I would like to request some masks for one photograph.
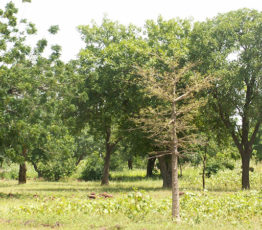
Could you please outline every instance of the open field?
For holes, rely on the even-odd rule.
[[[201,191],[201,177],[198,169],[189,166],[184,169],[184,173],[180,180],[180,189],[186,193],[181,196],[181,214],[182,220],[180,224],[172,222],[170,213],[171,207],[171,191],[162,189],[162,181],[158,179],[145,179],[145,170],[138,170],[118,172],[112,172],[112,180],[109,186],[101,187],[99,182],[83,182],[70,179],[66,182],[47,182],[31,179],[24,185],[17,185],[17,181],[1,179],[0,184],[0,229],[95,229],[102,230],[125,229],[138,229],[143,230],[156,229],[262,229],[262,164],[258,165],[253,165],[255,169],[251,174],[251,191],[241,191],[240,171],[239,167],[233,171],[222,171],[207,180],[207,191]],[[99,197],[95,199],[89,199],[88,195],[93,192],[99,194],[106,192],[114,196],[111,198]]]

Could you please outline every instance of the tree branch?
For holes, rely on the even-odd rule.
[[[258,120],[255,126],[255,128],[253,132],[249,142],[249,146],[252,146],[254,143],[257,133],[262,122],[261,118],[260,120]]]

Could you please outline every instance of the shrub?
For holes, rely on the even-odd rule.
[[[89,156],[87,158],[85,167],[81,174],[80,180],[81,179],[86,181],[93,180],[100,180],[102,176],[103,170],[103,159],[98,152],[94,152]]]
[[[63,178],[69,177],[74,171],[75,169],[75,159],[71,158],[67,158],[69,159],[59,159],[52,161],[50,161],[43,163],[40,162],[38,165],[38,170],[43,178],[46,180],[51,181],[57,181]]]
[[[58,134],[55,135],[50,132],[47,136],[46,141],[41,148],[42,152],[38,152],[37,148],[32,156],[38,156],[31,160],[36,164],[38,173],[45,179],[49,181],[57,181],[63,178],[70,176],[74,171],[76,167],[76,160],[74,157],[75,145],[75,141],[73,137],[68,134],[64,131],[65,134],[58,135]],[[53,129],[59,129],[60,132],[63,132],[63,129],[60,130],[58,126],[54,126]]]

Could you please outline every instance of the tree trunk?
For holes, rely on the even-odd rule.
[[[257,119],[256,123],[253,130],[252,134],[250,134],[250,121],[251,121],[249,116],[250,114],[249,107],[251,103],[252,93],[250,86],[251,85],[247,85],[245,104],[243,108],[242,123],[242,129],[237,132],[235,130],[235,126],[231,124],[228,114],[224,113],[222,107],[220,103],[218,103],[219,114],[227,129],[231,131],[231,135],[234,142],[241,156],[242,162],[242,189],[250,189],[249,174],[249,169],[250,159],[252,154],[253,148],[257,134],[262,123],[262,122],[261,118]],[[240,135],[241,139],[238,139]]]
[[[173,220],[177,221],[178,223],[180,220],[180,214],[179,199],[179,195],[178,176],[178,144],[177,129],[177,125],[176,96],[176,84],[174,84],[173,90],[173,94],[174,100],[172,104],[172,121],[173,119],[172,126],[172,153],[172,216]]]
[[[180,174],[179,172],[179,177],[182,177],[183,175],[182,163],[182,159],[181,161],[179,157],[178,158],[178,163]]]
[[[178,177],[178,157],[175,151],[172,155],[172,217],[177,221],[181,220],[180,219],[179,208],[179,194]]]
[[[155,165],[156,157],[151,157],[153,158],[149,158],[147,162],[147,172],[146,177],[152,177],[153,175],[153,170]]]
[[[75,166],[78,166],[79,164],[83,159],[86,154],[87,153],[82,153],[78,158],[75,164]]]
[[[183,175],[182,164],[179,164],[180,172],[179,177],[182,177]]]
[[[35,162],[31,162],[34,168],[38,175],[38,178],[44,177],[43,176],[41,172],[38,168],[36,163]]]
[[[158,158],[159,162],[160,170],[163,181],[163,188],[171,188],[172,186],[172,169],[170,155],[165,155]]]
[[[131,170],[133,169],[133,161],[134,160],[130,159],[128,161],[128,169]]]
[[[110,165],[111,151],[110,146],[107,146],[106,153],[104,160],[104,165],[103,174],[102,178],[101,185],[108,185],[109,183],[109,171]]]
[[[106,130],[106,154],[104,160],[104,165],[102,178],[101,183],[101,185],[108,185],[109,183],[109,174],[110,162],[111,154],[117,142],[112,144],[111,142],[110,144],[111,130],[112,129],[108,128]]]
[[[205,174],[206,168],[206,160],[207,156],[205,155],[208,153],[205,152],[203,159],[203,163],[202,178],[202,182],[203,190],[205,190],[205,176],[206,172]]]
[[[242,189],[250,189],[249,173],[250,163],[250,159],[249,155],[251,154],[243,154],[241,155],[242,159]]]
[[[23,164],[20,164],[19,173],[19,179],[18,177],[19,181],[18,180],[19,184],[25,184],[26,182],[26,174],[27,168],[25,163],[21,163]]]

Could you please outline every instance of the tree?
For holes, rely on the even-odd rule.
[[[1,153],[12,161],[20,164],[19,177],[19,183],[26,183],[26,161],[30,161],[36,166],[41,159],[46,163],[48,158],[56,153],[50,146],[56,147],[56,150],[63,149],[59,147],[65,146],[67,141],[72,145],[72,140],[66,136],[61,136],[61,133],[67,133],[61,124],[61,120],[58,113],[58,109],[61,99],[57,89],[63,73],[64,65],[59,59],[60,53],[60,47],[56,45],[51,47],[53,51],[48,59],[41,56],[48,43],[45,39],[39,40],[34,48],[25,44],[28,37],[36,32],[34,24],[27,22],[24,18],[18,25],[16,16],[17,10],[12,2],[6,5],[5,12],[1,10],[1,20],[7,24],[1,22],[1,50],[2,54],[1,59],[1,70],[0,93],[1,97],[0,112],[1,132],[0,137]],[[56,26],[56,31],[52,30],[52,34],[56,32],[58,28]],[[56,141],[56,145],[50,143]],[[71,149],[67,147],[67,152]]]
[[[12,118],[21,116],[20,112],[28,101],[27,99],[23,100],[20,92],[28,89],[30,92],[31,86],[28,73],[24,70],[30,66],[30,62],[28,62],[27,58],[31,51],[31,48],[25,44],[26,36],[36,33],[36,30],[33,24],[29,23],[25,20],[21,20],[22,30],[19,29],[16,16],[17,10],[12,2],[9,2],[6,6],[4,11],[0,10],[1,23],[0,21],[1,28],[0,31],[0,51],[1,49],[0,68],[1,77],[0,86],[0,93],[1,99],[0,110],[1,134],[0,141],[2,154],[6,157],[16,158],[20,165],[19,177],[20,183],[25,183],[26,179],[25,178],[26,167],[22,159],[27,153],[26,145],[14,143],[13,137],[16,133],[17,129],[23,129],[24,125],[23,121],[17,122]],[[20,151],[20,157],[15,156],[15,151]],[[20,140],[23,138],[19,135]]]
[[[155,165],[156,157],[154,156],[150,156],[150,154],[147,162],[147,170],[146,177],[151,177],[153,176],[153,172]]]
[[[176,57],[176,60],[179,60],[181,66],[187,61],[188,57],[188,51],[189,39],[191,31],[191,24],[189,20],[176,19],[164,20],[160,15],[156,22],[152,20],[147,20],[145,27],[146,40],[151,50],[150,53],[155,53],[161,57],[165,56],[171,58]],[[171,163],[170,156],[164,155],[165,156],[158,157],[160,170],[163,181],[163,187],[168,188],[172,186]],[[157,61],[156,63],[152,62],[148,64],[163,71],[167,71],[167,66],[162,63]],[[149,103],[157,103],[152,101]]]
[[[166,71],[161,71],[154,69],[146,69],[139,68],[139,72],[142,77],[142,83],[145,89],[145,93],[149,95],[152,100],[159,100],[159,103],[154,106],[141,109],[139,116],[135,120],[140,127],[145,131],[151,135],[149,136],[153,139],[158,150],[154,152],[159,156],[171,155],[172,167],[172,215],[174,219],[180,221],[179,206],[178,170],[178,157],[183,154],[182,149],[184,152],[193,140],[194,136],[191,131],[193,127],[191,122],[194,115],[199,106],[203,104],[203,100],[196,100],[196,93],[208,86],[209,82],[200,75],[192,70],[193,64],[188,64],[184,66],[181,66],[176,61],[168,59],[164,60],[160,59],[166,66]]]
[[[191,49],[191,56],[193,61],[200,60],[202,64],[199,70],[203,73],[211,73],[219,78],[213,86],[211,103],[214,111],[219,115],[219,119],[223,124],[224,129],[230,134],[242,160],[242,189],[250,189],[249,173],[250,161],[252,155],[255,139],[262,121],[262,95],[261,91],[262,79],[261,77],[262,57],[261,49],[262,45],[261,41],[262,29],[262,13],[253,10],[244,9],[220,15],[213,19],[202,23],[196,23],[192,35],[191,40],[192,44]]]
[[[79,28],[86,46],[79,54],[79,74],[78,83],[75,83],[78,97],[71,100],[71,104],[77,108],[72,115],[78,119],[80,126],[88,123],[90,130],[90,134],[94,136],[94,139],[103,138],[105,147],[104,168],[101,184],[106,186],[109,182],[109,172],[111,156],[119,144],[123,139],[127,124],[129,115],[137,110],[137,106],[140,102],[137,87],[128,81],[133,78],[134,63],[144,62],[146,43],[141,39],[138,29],[131,25],[126,27],[116,22],[113,22],[105,18],[99,27],[94,22],[92,26],[80,26]]]

